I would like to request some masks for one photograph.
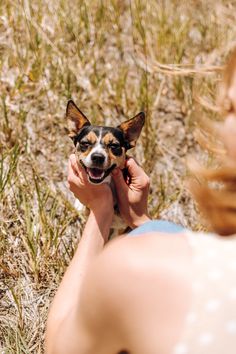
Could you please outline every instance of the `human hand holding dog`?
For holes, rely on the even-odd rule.
[[[149,178],[140,166],[136,162],[133,158],[129,158],[126,162],[126,166],[128,173],[130,177],[130,184],[125,181],[121,170],[117,168],[113,172],[113,178],[116,188],[119,210],[122,217],[129,226],[133,228],[139,226],[145,222],[150,220],[148,213],[147,203],[150,183]]]
[[[86,174],[83,168],[77,161],[76,155],[72,154],[69,158],[68,169],[68,179],[69,188],[76,198],[80,200],[80,202],[86,206],[93,211],[97,211],[106,213],[107,212],[113,211],[113,198],[111,190],[108,184],[105,183],[100,185],[94,185],[89,182]]]

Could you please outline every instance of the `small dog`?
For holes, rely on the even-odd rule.
[[[138,137],[139,137],[145,122],[145,115],[142,111],[134,117],[122,123],[114,129],[114,127],[98,126],[91,125],[89,121],[72,100],[67,103],[66,116],[68,121],[69,135],[73,142],[75,147],[75,153],[79,162],[84,169],[87,175],[88,181],[93,184],[110,183],[114,198],[116,201],[116,196],[115,189],[112,183],[111,172],[117,167],[123,170],[123,174],[125,175],[125,163],[127,150],[135,147]],[[120,217],[114,219],[116,219],[112,226],[113,229],[121,229]],[[118,215],[118,209],[115,201],[114,203],[114,209]],[[77,209],[81,210],[83,206],[81,204],[77,205]]]
[[[79,162],[85,170],[90,183],[97,184],[105,182],[110,182],[110,175],[114,168],[118,167],[124,170],[127,151],[135,146],[144,124],[145,120],[145,115],[142,111],[134,117],[122,123],[114,129],[114,127],[96,126],[92,125],[83,113],[79,109],[71,99],[67,104],[66,115],[68,121],[69,131],[69,135],[75,146],[75,152]]]

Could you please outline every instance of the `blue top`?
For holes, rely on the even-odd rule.
[[[153,232],[173,233],[178,233],[184,230],[184,227],[181,226],[168,221],[162,220],[152,220],[145,223],[128,233],[128,236],[134,236],[139,235],[144,233]]]

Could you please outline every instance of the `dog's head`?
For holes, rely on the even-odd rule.
[[[79,109],[71,99],[67,105],[66,116],[68,121],[69,131],[69,135],[74,143],[78,160],[84,168],[91,183],[97,184],[102,183],[105,179],[112,171],[116,167],[124,168],[126,153],[127,150],[135,146],[145,121],[145,114],[141,112],[133,118],[122,123],[114,129],[114,127],[96,126],[92,125],[83,113]]]

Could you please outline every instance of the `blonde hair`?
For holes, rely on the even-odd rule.
[[[231,156],[229,149],[225,149],[223,155],[221,154],[217,156],[221,166],[215,169],[205,168],[195,162],[190,164],[190,169],[196,177],[190,180],[190,189],[198,204],[201,211],[208,221],[210,229],[223,236],[231,235],[236,233],[236,161],[229,157]],[[235,107],[229,94],[229,90],[235,85],[235,92],[236,90],[235,78],[236,74],[236,47],[232,53],[225,68],[219,94],[219,102],[221,110],[223,116],[227,117],[228,114],[235,114],[235,127],[236,125],[236,116]],[[212,131],[216,138],[220,138],[222,129],[224,126],[224,122],[216,124],[212,123]],[[209,134],[209,120],[207,120],[207,131]],[[236,157],[236,152],[233,153]],[[222,140],[224,144],[224,138]]]

